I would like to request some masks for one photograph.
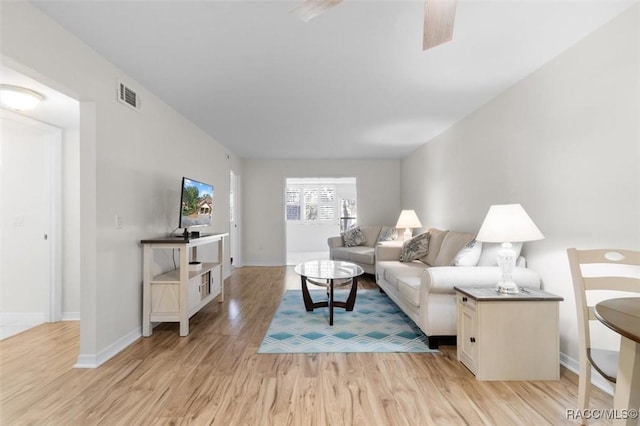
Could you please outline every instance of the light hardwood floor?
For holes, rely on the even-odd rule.
[[[227,285],[225,303],[212,303],[191,319],[190,336],[179,338],[177,324],[163,324],[155,328],[152,336],[140,339],[101,367],[92,370],[72,369],[79,351],[79,326],[71,322],[43,325],[0,342],[0,424],[103,425],[165,424],[230,425],[511,425],[578,424],[573,420],[566,420],[566,409],[576,409],[577,376],[562,368],[560,381],[538,382],[478,382],[456,359],[455,346],[442,346],[439,353],[419,354],[370,353],[360,354],[256,354],[257,350],[285,288],[299,288],[298,278],[289,267],[244,267],[234,271]],[[592,394],[592,408],[611,408],[613,398],[594,388]],[[375,284],[370,277],[360,282],[371,289]]]

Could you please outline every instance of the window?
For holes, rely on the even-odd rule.
[[[288,185],[285,192],[286,216],[286,221],[314,222],[337,222],[336,211],[336,189],[335,185]]]
[[[295,188],[287,187],[285,194],[286,202],[286,221],[295,220],[301,220],[301,200],[300,195],[301,189]]]
[[[357,218],[356,199],[350,199],[342,198],[341,201],[340,231],[342,232],[348,229],[352,226],[356,224]]]

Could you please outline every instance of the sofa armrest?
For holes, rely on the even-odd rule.
[[[399,261],[401,253],[402,247],[402,242],[380,242],[375,247],[375,257],[376,261]]]
[[[441,267],[431,267],[426,269],[421,276],[421,284],[428,292],[437,293],[454,293],[454,286],[483,287],[494,287],[497,283],[501,276],[501,272],[500,268],[496,266],[464,267],[452,267],[445,266]],[[513,273],[513,279],[519,287],[525,287],[539,289],[541,284],[540,275],[536,272],[527,268],[516,267]]]
[[[336,236],[338,237],[329,237],[327,241],[330,249],[340,247],[342,247],[344,243],[343,244],[343,240],[341,236]]]

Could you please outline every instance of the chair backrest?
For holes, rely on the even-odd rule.
[[[588,305],[587,298],[587,292],[594,290],[613,290],[640,293],[640,251],[613,249],[578,250],[570,247],[567,251],[573,281],[578,319],[579,340],[581,356],[591,347],[589,331],[589,321],[596,320],[593,305]],[[591,272],[587,275],[584,274],[582,266],[591,264],[628,265],[639,268],[629,275],[618,274],[609,267],[605,273]]]

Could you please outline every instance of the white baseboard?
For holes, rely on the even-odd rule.
[[[596,370],[592,368],[591,381],[593,385],[605,392],[613,396],[614,390],[614,386],[600,375]],[[579,362],[563,353],[560,353],[560,364],[567,368],[569,370],[579,375]]]
[[[80,312],[63,312],[62,317],[62,321],[79,321],[80,319]]]
[[[98,367],[116,355],[137,340],[142,337],[141,327],[138,327],[97,354],[80,354],[74,368],[96,368]]]
[[[35,326],[47,322],[44,313],[0,313],[0,326]],[[62,321],[80,321],[80,312],[64,312],[62,315]]]
[[[8,327],[19,326],[26,326],[31,327],[45,323],[46,319],[44,313],[34,312],[31,313],[27,312],[21,312],[19,313],[0,313],[0,326]]]

